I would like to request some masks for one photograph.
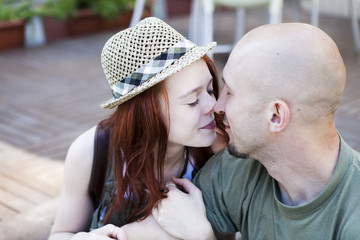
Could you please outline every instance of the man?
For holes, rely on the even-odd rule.
[[[201,190],[206,208],[206,215],[215,232],[230,236],[240,230],[243,239],[358,239],[360,235],[360,190],[360,155],[346,144],[339,135],[335,127],[334,116],[341,100],[346,80],[346,73],[343,61],[336,45],[330,37],[319,29],[310,25],[297,23],[285,23],[259,27],[246,34],[234,48],[224,69],[223,76],[225,86],[215,107],[216,112],[225,114],[224,122],[230,138],[228,150],[213,157],[197,175],[194,181],[195,185]],[[203,209],[199,204],[201,196],[195,186],[184,180],[175,180],[175,184],[182,185],[189,194],[184,194],[173,186],[169,186],[170,190],[168,197],[159,204],[159,209],[154,211],[154,217],[163,228],[174,236],[182,238],[188,233],[196,234],[209,232],[205,221],[200,219],[196,225],[192,216],[203,216]]]

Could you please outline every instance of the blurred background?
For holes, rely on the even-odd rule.
[[[246,32],[258,26],[269,23],[297,21],[316,25],[330,35],[336,42],[344,59],[347,70],[347,84],[341,106],[336,115],[336,124],[340,134],[353,147],[360,152],[360,53],[359,32],[360,0],[149,0],[74,0],[14,1],[0,0],[0,239],[46,239],[54,217],[61,189],[64,160],[69,146],[77,136],[110,114],[111,110],[100,109],[99,105],[112,96],[100,64],[100,54],[105,41],[116,32],[134,24],[145,16],[156,16],[162,18],[182,34],[198,44],[217,41],[219,45],[211,54],[215,62],[220,76],[234,43]]]

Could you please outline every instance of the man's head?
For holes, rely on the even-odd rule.
[[[333,124],[334,114],[339,105],[345,85],[346,73],[343,61],[336,45],[330,37],[319,29],[308,24],[292,23],[285,23],[262,26],[251,31],[242,38],[234,48],[224,69],[223,74],[225,85],[214,111],[225,112],[230,138],[230,151],[240,157],[255,157],[269,144],[274,143],[282,136],[291,132],[301,130],[308,133],[313,131],[325,130]]]

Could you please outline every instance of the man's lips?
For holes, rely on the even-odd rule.
[[[215,129],[216,125],[215,119],[214,121],[213,119],[210,123],[202,127],[201,128],[201,129],[205,129],[210,130]]]

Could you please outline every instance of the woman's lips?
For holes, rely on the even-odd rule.
[[[210,123],[202,127],[201,128],[201,129],[205,129],[210,130],[215,129],[216,125],[215,119],[214,121],[213,119]]]

